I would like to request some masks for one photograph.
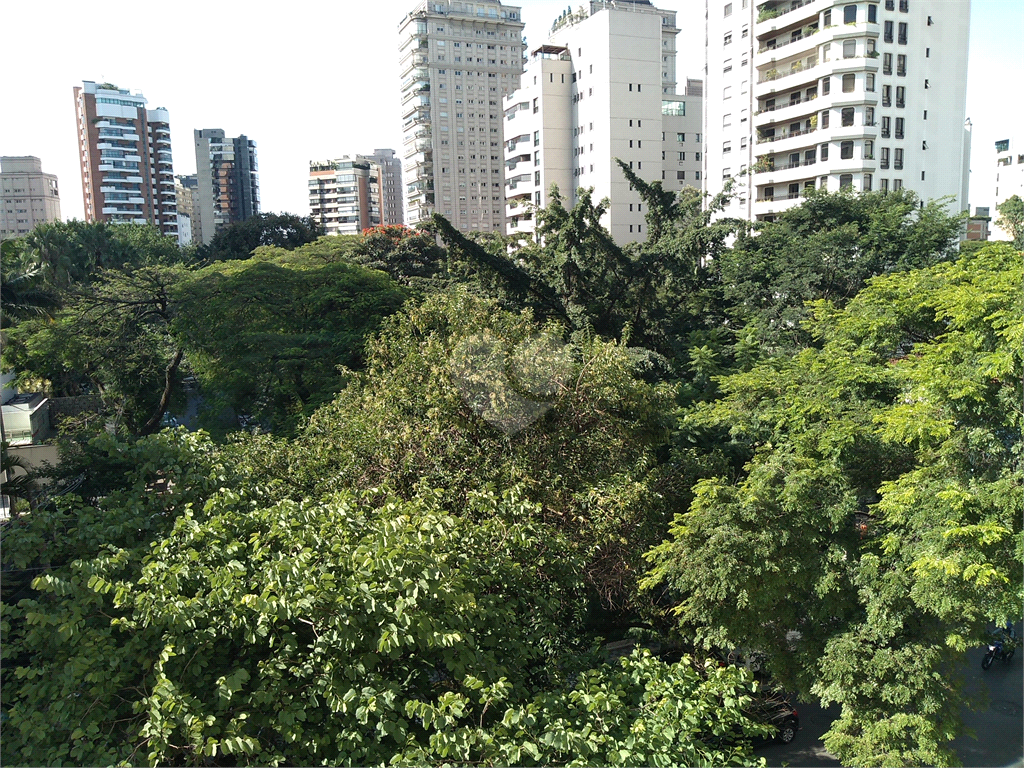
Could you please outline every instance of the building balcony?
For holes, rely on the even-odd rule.
[[[773,85],[757,89],[757,93],[765,93],[770,89],[774,90],[780,87],[787,89],[797,87],[806,82],[816,81],[823,72],[818,68],[819,62],[815,55],[806,59],[796,61],[789,65],[778,68],[773,68],[760,72],[757,82],[759,86],[769,83]]]
[[[800,36],[796,38],[790,38],[774,45],[762,45],[754,56],[754,68],[759,68],[779,59],[802,55],[816,51],[817,47],[823,42],[816,27],[806,27],[798,30]],[[778,38],[771,38],[767,43],[771,43]]]
[[[772,1],[761,4],[759,13],[755,21],[754,30],[754,37],[760,41],[771,37],[781,29],[809,23],[816,20],[822,11],[833,7],[833,0],[812,0],[808,2],[801,0],[784,0],[784,2],[776,2]]]
[[[789,152],[804,144],[813,143],[816,139],[801,138],[817,132],[818,128],[803,128],[795,131],[781,131],[772,136],[761,137],[756,140],[756,145],[771,145],[757,151],[762,152],[771,152],[776,153]]]
[[[754,123],[755,127],[770,126],[777,123],[786,123],[809,117],[823,110],[831,108],[831,101],[829,97],[820,98],[815,95],[808,99],[801,94],[801,101],[790,101],[787,93],[775,98],[785,102],[772,106],[768,106],[758,110],[754,114]]]

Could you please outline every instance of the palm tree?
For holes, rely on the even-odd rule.
[[[35,316],[49,316],[58,303],[56,295],[44,287],[41,268],[25,257],[22,240],[5,240],[0,245],[0,289],[2,293],[0,304],[0,320],[3,325],[9,325],[20,320]]]

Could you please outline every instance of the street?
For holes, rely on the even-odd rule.
[[[966,768],[1024,768],[1024,662],[1020,648],[1009,664],[997,660],[989,670],[983,671],[980,664],[985,650],[978,647],[966,653],[963,670],[966,680],[966,701],[963,710],[964,733],[952,742],[952,746]],[[815,705],[797,703],[802,729],[790,745],[770,744],[756,750],[757,754],[766,758],[769,766],[813,767],[840,766],[840,762],[825,749],[821,738],[840,711],[837,705],[824,710]]]

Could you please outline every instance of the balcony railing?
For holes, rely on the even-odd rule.
[[[759,137],[756,143],[760,144],[765,143],[770,143],[808,134],[819,130],[816,128],[809,128],[777,135],[763,137]]]
[[[758,84],[766,82],[774,81],[809,70],[816,66],[818,63],[817,57],[809,57],[808,60],[795,62],[788,70],[782,71],[774,69],[768,71],[758,80]]]
[[[798,100],[763,108],[755,112],[755,116],[764,113],[776,111],[799,105],[803,103],[807,103],[818,98],[817,94],[812,95],[812,96]]]
[[[771,167],[758,167],[754,169],[755,174],[760,173],[767,173],[775,171],[781,171],[800,167],[804,167],[816,164],[816,158],[795,163],[791,163],[783,165],[779,165]]]
[[[780,17],[792,12],[799,10],[810,3],[813,0],[808,0],[808,2],[798,2],[788,8],[783,10],[769,9],[762,9],[757,18],[757,22],[761,22]]]
[[[786,194],[782,194],[765,197],[759,197],[755,199],[755,202],[767,202],[787,200],[798,199],[801,197],[800,193],[788,193]]]
[[[762,53],[769,50],[776,50],[803,40],[815,34],[821,30],[812,26],[804,29],[801,36],[782,43],[770,46],[766,45],[759,47],[758,53]]]

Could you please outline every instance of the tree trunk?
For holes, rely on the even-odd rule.
[[[172,389],[173,377],[179,365],[182,358],[182,350],[178,348],[165,371],[165,386],[158,404],[157,408],[140,430],[140,435],[144,436],[159,430],[162,418],[167,408],[171,394]]]

